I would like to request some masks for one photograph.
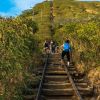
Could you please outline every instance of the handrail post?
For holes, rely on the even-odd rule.
[[[39,86],[38,91],[36,97],[36,99],[34,100],[39,100],[41,92],[42,86],[44,79],[46,69],[48,61],[49,54],[48,53],[46,60],[43,71],[41,80]]]

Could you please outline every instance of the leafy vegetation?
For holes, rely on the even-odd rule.
[[[3,99],[12,100],[13,100],[14,96],[17,94],[16,91],[18,84],[21,85],[22,82],[23,84],[24,79],[27,74],[29,74],[28,70],[30,69],[30,65],[32,65],[33,68],[31,69],[34,69],[34,67],[38,66],[37,60],[37,56],[39,56],[34,53],[38,52],[37,53],[39,52],[39,50],[37,51],[38,48],[36,46],[38,42],[34,37],[33,34],[35,34],[38,29],[38,27],[36,23],[30,18],[26,19],[22,19],[18,17],[19,18],[13,19],[6,19],[2,18],[0,21],[0,54],[1,58],[0,63],[0,84],[2,92],[1,94],[4,95],[5,98]],[[34,65],[33,64],[34,62]]]
[[[75,62],[79,62],[84,61],[82,62],[86,63],[86,67],[92,67],[92,62],[94,67],[95,66],[95,67],[99,65],[100,63],[99,61],[100,57],[100,50],[99,52],[100,46],[100,38],[99,40],[100,34],[99,35],[100,27],[100,23],[92,20],[89,21],[84,23],[79,23],[71,22],[67,24],[66,24],[61,28],[57,29],[56,34],[55,32],[54,38],[60,43],[58,44],[62,44],[64,39],[67,37],[71,40],[71,43],[73,47],[73,54],[74,52],[73,57],[75,54],[75,59],[74,57]],[[96,65],[94,65],[94,61],[95,63]],[[77,57],[77,61],[76,59]]]

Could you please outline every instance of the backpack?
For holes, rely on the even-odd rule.
[[[70,44],[68,43],[64,43],[63,47],[64,51],[70,51]]]

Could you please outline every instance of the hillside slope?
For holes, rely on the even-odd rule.
[[[54,0],[53,5],[54,3],[54,25],[55,33],[53,36],[54,40],[56,40],[60,46],[63,43],[65,38],[68,37],[71,41],[72,46],[73,50],[73,58],[80,73],[85,72],[88,74],[88,72],[90,77],[93,74],[89,73],[89,70],[93,69],[97,70],[97,74],[98,73],[100,66],[100,38],[100,2],[77,2],[73,0]],[[50,24],[51,24],[49,19],[50,13],[50,2],[44,2],[39,4],[38,4],[31,10],[29,10],[25,12],[24,11],[21,17],[25,16],[26,17],[31,17],[37,22],[39,26],[39,30],[35,35],[38,39],[40,42],[40,47],[42,48],[44,40],[49,37],[50,39],[51,37],[50,28],[49,30]],[[99,73],[95,78],[93,77],[93,81],[91,77],[92,82],[96,83],[94,79],[96,78],[99,79],[100,77]],[[32,14],[34,10],[34,17]],[[31,14],[26,14],[29,13]]]
[[[53,4],[54,6],[54,24],[55,32],[54,36],[53,36],[55,40],[57,40],[58,43],[61,44],[63,43],[64,37],[69,37],[74,45],[73,45],[77,52],[82,52],[87,53],[88,56],[87,56],[83,58],[89,59],[93,59],[91,58],[95,57],[95,60],[99,59],[99,50],[100,42],[99,38],[100,34],[100,13],[100,2],[82,2],[71,0],[54,0]],[[38,23],[39,31],[34,35],[40,42],[39,44],[41,48],[43,47],[43,43],[46,38],[51,38],[50,27],[50,2],[48,1],[46,2],[45,0],[45,2],[38,4],[30,10],[24,11],[20,17],[29,17],[34,18],[32,19]],[[91,46],[91,48],[87,47],[90,46]],[[82,54],[78,53],[79,54],[81,55]],[[34,16],[33,14],[34,11]],[[98,60],[97,62],[99,62]]]
[[[69,22],[81,22],[79,21],[84,22],[92,19],[96,19],[99,18],[100,14],[100,2],[77,2],[73,0],[54,0],[54,24],[55,28],[60,25],[65,24]],[[51,36],[50,31],[49,27],[50,29],[50,18],[49,20],[50,16],[50,4],[49,0],[47,3],[45,0],[45,2],[38,4],[34,7],[32,8],[34,9],[24,11],[20,17],[29,17],[33,18],[33,20],[37,22],[39,27],[39,31],[35,34],[38,39],[40,39],[40,42],[44,41],[45,39],[49,37],[50,38]],[[39,45],[42,46],[42,44]]]

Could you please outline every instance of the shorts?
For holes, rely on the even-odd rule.
[[[45,47],[45,50],[50,49],[49,47]]]
[[[68,61],[70,62],[70,52],[68,51],[62,51],[61,57],[63,60],[66,54],[66,56]]]

